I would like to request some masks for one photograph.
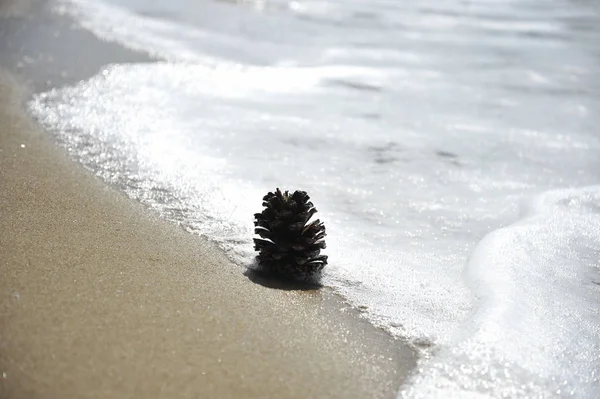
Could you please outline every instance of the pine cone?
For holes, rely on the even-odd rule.
[[[281,276],[299,280],[309,280],[317,278],[327,262],[327,255],[320,255],[320,250],[326,247],[324,239],[326,234],[324,225],[318,219],[308,223],[308,221],[317,211],[305,191],[295,191],[291,196],[287,190],[283,194],[278,187],[275,193],[269,192],[263,199],[264,210],[260,213],[255,214],[255,231],[261,238],[254,238],[255,250],[259,251],[257,258],[260,265],[265,271]]]

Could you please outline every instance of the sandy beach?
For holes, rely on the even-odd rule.
[[[3,2],[0,11],[0,52],[0,239],[0,398],[207,397],[212,398],[392,398],[415,364],[413,351],[363,320],[328,290],[291,290],[270,288],[251,280],[206,239],[186,233],[177,226],[158,219],[151,212],[106,185],[72,161],[27,114],[24,105],[33,92],[87,77],[107,63],[149,59],[111,44],[101,42],[57,17],[48,15],[42,2]]]

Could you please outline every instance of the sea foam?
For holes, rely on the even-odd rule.
[[[549,191],[524,203],[524,218],[510,226],[491,232],[477,245],[465,270],[465,275],[479,299],[474,315],[455,332],[451,343],[421,368],[420,372],[401,396],[408,397],[593,397],[600,392],[600,265],[600,186],[577,189]]]

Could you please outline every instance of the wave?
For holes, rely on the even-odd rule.
[[[476,247],[465,270],[465,275],[479,299],[474,315],[458,329],[451,342],[430,361],[423,365],[419,373],[402,393],[400,397],[491,397],[594,397],[600,390],[600,315],[598,311],[600,304],[600,185],[582,188],[549,191],[525,203],[523,207],[523,218],[515,224],[488,234]]]

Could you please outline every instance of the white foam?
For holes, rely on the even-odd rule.
[[[532,199],[524,207],[526,216],[514,225],[490,233],[478,245],[471,257],[465,273],[480,300],[476,313],[434,359],[422,365],[420,372],[401,396],[406,397],[490,397],[593,397],[600,392],[600,281],[600,186],[579,189],[551,191]]]
[[[225,60],[208,56],[197,51],[197,42],[202,38],[206,38],[209,34],[190,25],[185,29],[177,29],[167,21],[135,14],[124,8],[109,3],[90,0],[78,0],[77,2],[65,1],[57,1],[55,9],[61,14],[70,15],[85,28],[90,30],[103,40],[116,41],[125,45],[129,48],[148,53],[157,57],[175,61],[182,61],[203,62],[207,64],[223,64]]]

